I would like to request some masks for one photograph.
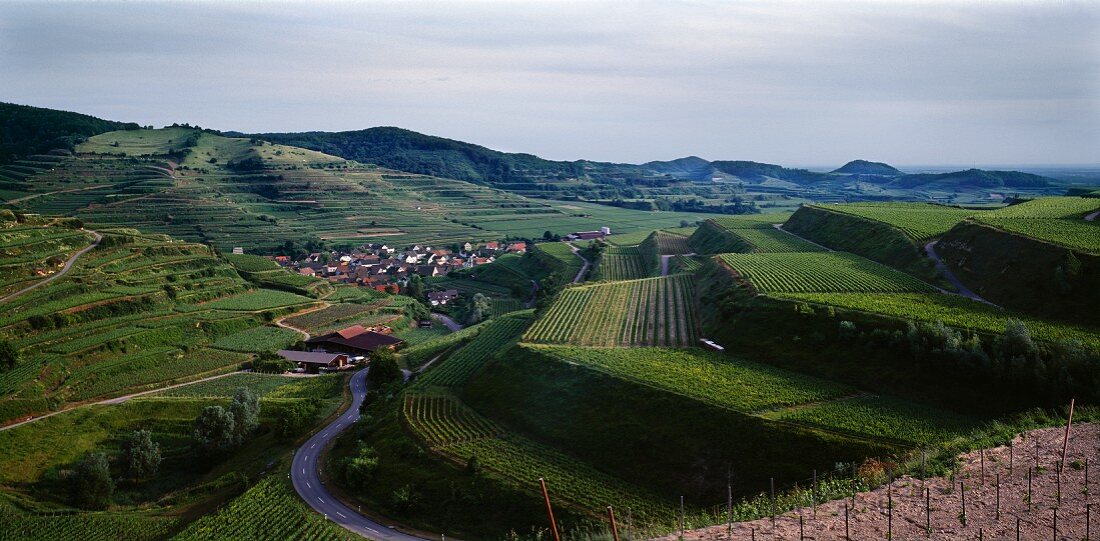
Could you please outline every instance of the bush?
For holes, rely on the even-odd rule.
[[[85,509],[105,509],[115,488],[115,484],[110,475],[110,468],[106,455],[101,452],[94,452],[88,454],[77,466],[72,478],[72,496],[75,505]]]
[[[123,450],[126,461],[127,470],[134,479],[144,479],[156,474],[162,459],[160,445],[152,441],[151,432],[147,430],[138,430],[133,432],[123,445]]]

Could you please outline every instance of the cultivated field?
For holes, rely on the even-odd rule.
[[[892,203],[855,203],[835,205],[819,205],[819,207],[827,210],[851,215],[885,223],[901,230],[914,241],[925,242],[942,235],[964,219],[977,215],[982,215],[983,211],[972,210],[925,203]]]
[[[761,292],[772,293],[834,292],[896,293],[931,292],[935,291],[932,287],[909,275],[852,254],[837,252],[823,253],[739,254],[724,254],[718,257],[721,262],[732,268],[749,281]]]
[[[546,312],[541,316],[524,336],[525,341],[536,343],[585,345],[590,346],[658,346],[685,347],[694,345],[698,339],[697,320],[692,281],[690,275],[674,275],[667,277],[636,280],[566,288]]]

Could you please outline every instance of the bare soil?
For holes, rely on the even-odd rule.
[[[1086,514],[1090,515],[1091,527],[1088,533],[1095,539],[1100,539],[1100,519],[1097,493],[1100,489],[1100,424],[1080,424],[1072,428],[1064,468],[1059,472],[1065,427],[1038,430],[1019,435],[1012,443],[1010,468],[1010,446],[1005,446],[963,454],[958,475],[922,480],[906,476],[873,491],[856,494],[854,505],[852,498],[827,502],[813,508],[802,508],[777,516],[773,526],[771,518],[733,524],[730,531],[723,525],[686,532],[684,540],[846,540],[845,512],[847,508],[847,538],[853,540],[1016,540],[1040,540],[1077,541],[1086,539]],[[1029,470],[1031,474],[1031,498],[1028,502]],[[671,535],[660,541],[675,541],[679,535]],[[926,489],[930,501],[931,513],[926,506]],[[965,486],[965,522],[963,518],[963,498]],[[800,537],[800,515],[803,523]]]

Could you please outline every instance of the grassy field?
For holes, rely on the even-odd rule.
[[[639,345],[682,347],[694,345],[698,338],[696,311],[691,277],[687,275],[674,275],[668,277],[606,283],[566,288],[545,313],[541,315],[525,336],[523,340],[535,343],[588,345],[592,346]]]
[[[862,396],[801,407],[784,409],[766,415],[768,418],[808,425],[829,430],[838,430],[860,435],[903,442],[907,445],[920,445],[940,442],[969,433],[979,426],[977,420],[925,406],[885,397],[871,396]]]
[[[897,293],[930,292],[934,291],[932,287],[909,275],[852,254],[831,252],[824,253],[738,254],[722,254],[719,259],[747,279],[760,291],[772,293],[847,292],[882,293]]]

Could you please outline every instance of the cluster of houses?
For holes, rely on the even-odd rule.
[[[321,371],[339,370],[367,359],[370,354],[381,349],[395,349],[404,344],[404,340],[392,335],[393,330],[387,326],[364,327],[360,325],[354,325],[343,329],[320,336],[310,338],[305,343],[312,351],[278,350],[278,356],[295,363],[305,373],[317,373]]]
[[[526,242],[488,242],[477,245],[467,242],[456,252],[451,249],[417,245],[401,250],[382,244],[365,245],[349,253],[337,252],[313,253],[299,261],[292,261],[288,256],[274,256],[274,261],[281,266],[303,275],[325,278],[333,282],[359,285],[396,294],[412,275],[418,275],[425,278],[447,275],[450,271],[490,263],[504,253],[524,253],[528,249]]]

